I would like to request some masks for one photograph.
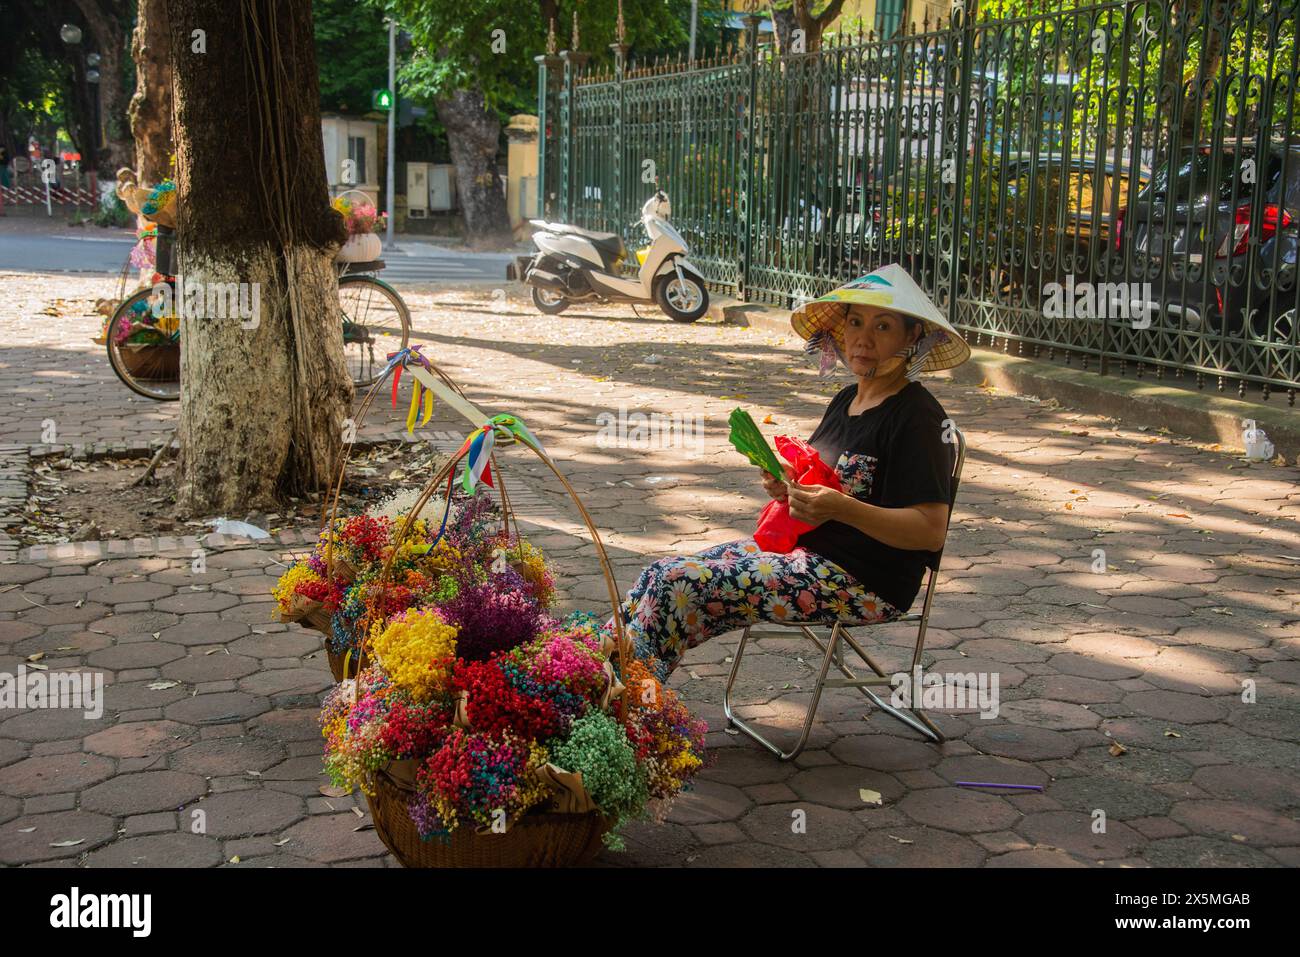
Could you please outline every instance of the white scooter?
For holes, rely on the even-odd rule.
[[[628,255],[619,234],[595,232],[574,226],[530,220],[537,229],[532,238],[539,251],[534,256],[521,256],[507,266],[507,278],[520,280],[531,287],[533,303],[543,314],[554,315],[576,302],[654,302],[675,322],[694,322],[708,310],[709,296],[702,272],[685,258],[688,250],[685,240],[666,220],[671,211],[668,196],[660,189],[642,206],[642,222],[652,243],[636,253],[640,266],[636,276],[622,276],[620,268]]]

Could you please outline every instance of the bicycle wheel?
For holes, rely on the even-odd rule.
[[[410,316],[408,308],[398,293],[389,285],[369,275],[342,276],[338,281],[345,358],[349,375],[358,389],[372,384],[387,364],[387,355],[408,346],[410,334]]]
[[[137,394],[158,401],[177,401],[180,395],[180,345],[176,335],[178,320],[173,316],[154,317],[152,306],[153,289],[146,288],[138,291],[122,302],[113,313],[106,330],[106,346],[110,363],[120,380]]]

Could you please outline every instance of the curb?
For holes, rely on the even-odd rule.
[[[1251,401],[1164,385],[1158,380],[1104,376],[1065,365],[1004,354],[983,348],[973,348],[970,362],[938,376],[963,385],[990,386],[1004,392],[1055,399],[1076,409],[1151,426],[1159,426],[1203,442],[1219,444],[1224,450],[1244,453],[1243,422],[1252,419],[1287,460],[1300,466],[1300,414],[1282,404]],[[728,297],[715,297],[709,312],[720,322],[794,336],[789,324],[789,311],[757,303],[743,303]]]

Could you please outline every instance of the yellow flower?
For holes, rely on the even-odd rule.
[[[456,648],[457,628],[445,622],[434,609],[408,611],[393,619],[386,626],[377,622],[370,631],[370,652],[389,674],[394,684],[408,692],[417,702],[427,702],[437,693],[447,689]]]
[[[287,612],[293,596],[298,586],[307,582],[319,582],[323,580],[305,564],[300,563],[293,566],[283,574],[272,590],[273,597],[278,601],[281,609]]]

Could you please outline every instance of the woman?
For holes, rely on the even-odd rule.
[[[685,651],[714,636],[760,621],[876,623],[905,613],[918,593],[926,566],[944,546],[951,496],[952,424],[940,405],[916,379],[922,371],[954,367],[967,359],[971,350],[900,265],[888,265],[796,310],[790,322],[806,342],[805,351],[820,358],[823,376],[841,361],[858,379],[833,398],[809,441],[826,464],[833,465],[843,491],[776,478],[760,470],[765,491],[774,499],[788,501],[791,517],[812,526],[789,553],[764,552],[751,538],[721,544],[692,556],[669,556],[646,567],[621,608],[636,657],[651,663],[662,680],[675,669]],[[604,630],[612,635],[612,617]]]

